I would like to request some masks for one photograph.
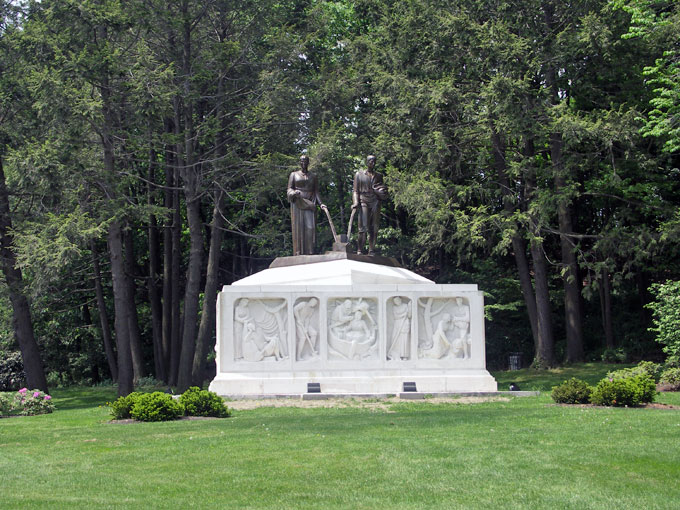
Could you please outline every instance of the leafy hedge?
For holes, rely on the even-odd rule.
[[[636,375],[631,377],[621,378],[606,378],[601,380],[594,389],[591,396],[591,402],[596,405],[613,406],[638,406],[642,404],[651,402],[655,399],[656,393],[656,387],[654,381],[647,375]]]
[[[552,399],[557,403],[574,404],[589,404],[592,391],[592,387],[586,383],[586,382],[576,378],[572,378],[557,386],[553,387],[551,395]]]
[[[162,392],[144,393],[134,392],[124,397],[120,397],[109,405],[113,419],[127,419],[132,418],[139,421],[164,421],[177,419],[184,415],[189,416],[204,416],[224,418],[229,416],[230,412],[221,397],[214,393],[193,386],[177,399],[170,395]]]
[[[202,390],[197,387],[191,387],[180,396],[180,402],[184,407],[186,416],[192,416],[217,417],[222,418],[229,416],[229,411],[221,397],[214,393],[206,390]]]

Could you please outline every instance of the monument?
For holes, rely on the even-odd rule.
[[[223,396],[260,396],[305,394],[311,389],[326,394],[397,394],[407,389],[423,393],[493,392],[497,390],[496,380],[485,369],[484,307],[482,294],[474,284],[437,284],[402,267],[393,259],[377,255],[375,250],[380,202],[388,196],[381,175],[374,171],[375,157],[369,155],[366,171],[356,173],[353,194],[353,211],[360,211],[357,254],[347,252],[347,238],[336,234],[328,211],[321,203],[315,176],[307,171],[309,160],[302,156],[301,170],[291,173],[287,192],[290,202],[295,255],[278,258],[265,270],[225,286],[218,296],[217,315],[216,376],[209,389]],[[327,213],[335,239],[334,250],[321,255],[313,255],[315,216],[317,205]],[[364,254],[366,236],[369,242],[368,255]]]

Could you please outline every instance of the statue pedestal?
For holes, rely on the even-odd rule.
[[[279,258],[268,269],[224,287],[217,301],[217,374],[209,389],[223,396],[264,396],[308,393],[308,383],[319,383],[321,394],[368,394],[401,393],[406,382],[415,383],[418,393],[492,392],[497,390],[496,382],[485,368],[483,297],[476,285],[439,285],[403,268],[393,259],[383,259],[391,265],[380,264],[381,258],[331,252],[326,255]]]

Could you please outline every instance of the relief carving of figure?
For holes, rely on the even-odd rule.
[[[299,255],[314,254],[315,250],[316,230],[316,207],[327,208],[322,202],[318,190],[318,181],[316,175],[308,171],[309,157],[303,154],[300,158],[300,170],[291,173],[288,180],[287,195],[291,209],[292,234],[293,242],[293,255]]]
[[[247,361],[261,361],[267,359],[281,360],[288,356],[287,341],[287,335],[285,323],[285,319],[280,312],[286,305],[286,300],[275,306],[270,306],[264,301],[241,298],[234,310],[234,360],[243,359]]]
[[[375,357],[377,350],[377,324],[370,311],[370,304],[362,299],[358,299],[354,302],[350,299],[346,299],[336,305],[331,316],[329,328],[329,354],[333,357],[343,359],[366,359]]]
[[[421,357],[435,359],[440,359],[444,357],[448,354],[451,347],[451,343],[448,338],[447,332],[451,327],[451,317],[448,313],[444,313],[433,335],[431,347],[422,349],[421,353]]]
[[[243,343],[243,358],[247,361],[256,362],[261,361],[268,357],[273,357],[277,360],[282,359],[278,346],[278,337],[275,335],[264,337],[265,341],[264,345],[260,347],[257,341],[256,328],[254,322],[248,322],[245,327],[245,333]]]
[[[371,154],[367,158],[367,170],[356,172],[353,183],[353,202],[352,209],[357,209],[359,213],[358,226],[358,236],[357,243],[358,247],[357,254],[365,253],[365,247],[367,234],[369,243],[368,255],[375,255],[375,247],[379,226],[381,201],[387,200],[387,189],[383,182],[383,175],[374,169],[377,158]]]
[[[471,341],[469,334],[470,318],[470,310],[468,305],[464,304],[462,297],[456,297],[453,312],[453,335],[452,350],[455,357],[468,359],[471,355],[470,351]]]
[[[243,358],[243,352],[244,338],[248,331],[247,329],[247,325],[253,323],[253,319],[250,314],[249,301],[247,298],[241,298],[234,312],[234,322],[235,326],[234,335],[234,359],[238,360]]]
[[[409,359],[410,355],[411,309],[409,304],[402,301],[402,298],[397,296],[393,298],[392,315],[393,315],[392,332],[387,352],[387,359],[392,360]]]
[[[314,325],[313,320],[317,309],[318,301],[315,297],[305,301],[301,301],[295,305],[293,310],[295,319],[296,334],[297,342],[297,359],[301,360],[313,358],[318,355],[316,344],[318,336],[318,332]]]

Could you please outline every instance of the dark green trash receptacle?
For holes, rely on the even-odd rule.
[[[517,370],[521,369],[522,365],[522,353],[515,352],[509,354],[509,370]]]

